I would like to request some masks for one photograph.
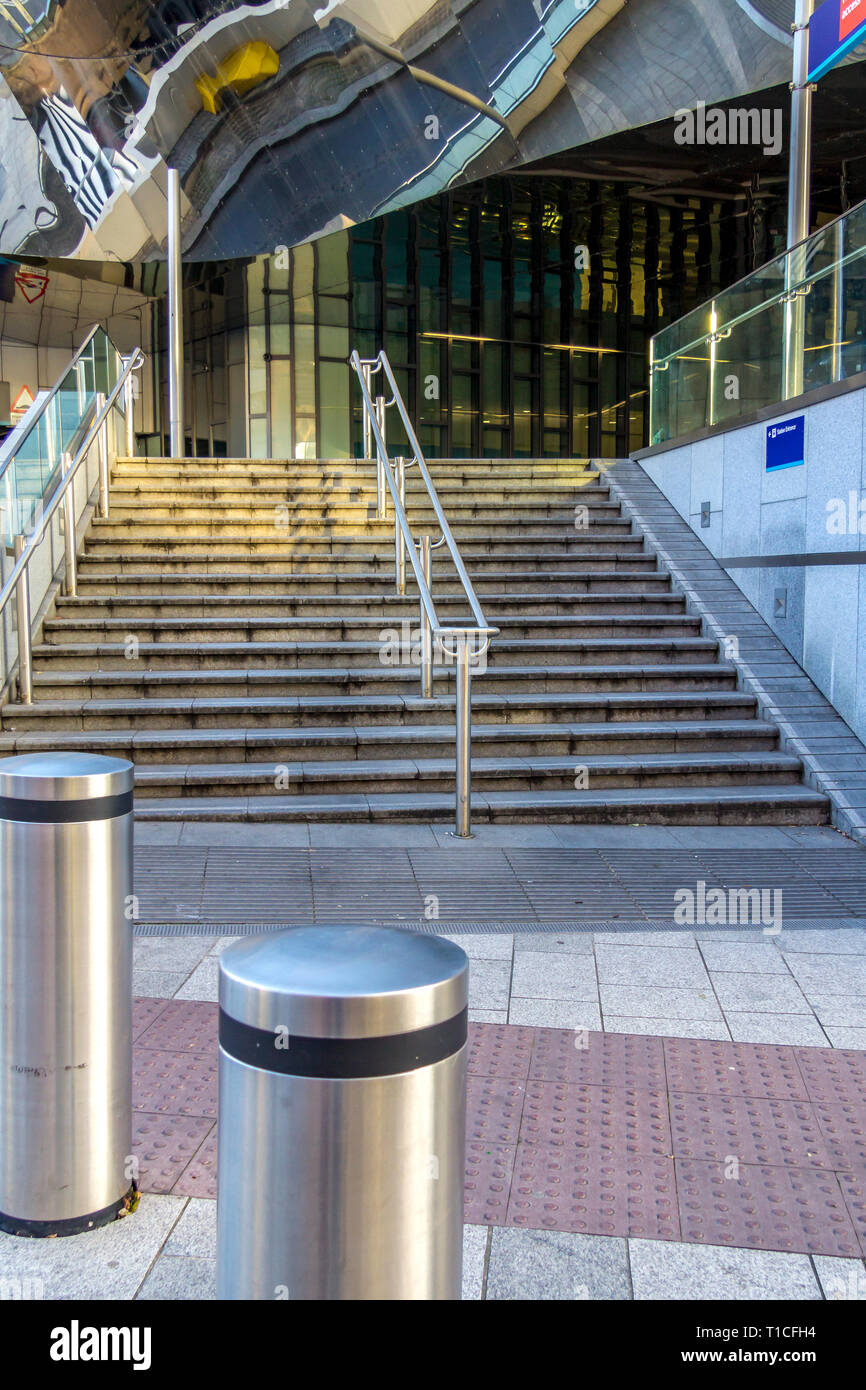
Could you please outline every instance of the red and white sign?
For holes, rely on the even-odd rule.
[[[15,281],[28,303],[34,303],[45,294],[49,281],[49,276],[36,271],[28,271],[20,270],[15,277]]]
[[[866,17],[866,0],[843,0],[840,10],[839,35],[840,41],[846,38]]]
[[[10,414],[12,421],[17,423],[25,414],[33,403],[34,399],[33,394],[28,386],[24,385],[19,392],[11,408]]]

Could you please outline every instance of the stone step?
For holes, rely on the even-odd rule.
[[[255,697],[251,696],[170,698],[46,700],[29,706],[11,704],[0,709],[0,728],[7,732],[104,729],[110,731],[129,725],[140,729],[145,721],[147,729],[213,728],[295,726],[379,724],[454,723],[456,702],[450,693],[423,700],[417,694],[356,694]],[[477,689],[473,693],[473,724],[519,721],[534,723],[581,719],[589,722],[709,718],[723,719],[742,718],[755,713],[755,697],[733,689],[590,691],[491,693]]]
[[[160,522],[138,522],[127,525],[96,519],[88,535],[84,553],[125,545],[134,553],[169,557],[178,550],[193,555],[226,555],[237,549],[253,555],[261,546],[292,546],[301,541],[312,551],[317,549],[345,555],[364,555],[377,548],[383,556],[394,543],[394,520],[353,525],[301,524],[279,528],[272,519],[260,524]],[[581,536],[560,521],[517,521],[513,519],[500,522],[458,522],[451,531],[462,555],[464,548],[483,554],[517,555],[568,551],[579,547]],[[592,523],[590,538],[614,540],[631,532],[631,521],[614,517]]]
[[[425,758],[417,757],[344,761],[189,764],[136,764],[135,775],[135,798],[241,796],[273,795],[277,791],[293,796],[309,793],[337,796],[344,791],[369,794],[421,791],[453,793],[455,770],[454,757]],[[579,765],[574,758],[553,757],[534,759],[477,756],[473,758],[473,792],[492,790],[597,791],[609,788],[667,788],[678,786],[792,785],[799,782],[802,767],[798,758],[772,752],[750,754],[588,755]]]
[[[267,759],[280,765],[293,760],[322,761],[394,757],[454,757],[454,724],[447,724],[347,725],[310,727],[220,728],[165,730],[123,728],[114,731],[0,732],[0,750],[5,754],[64,749],[80,752],[104,752],[151,764],[242,762]],[[546,723],[474,723],[472,748],[477,755],[520,758],[565,757],[583,761],[589,755],[644,755],[717,752],[726,753],[773,751],[779,743],[776,725],[754,718],[652,720],[573,724],[562,721]]]
[[[65,683],[64,672],[96,679],[96,673],[123,673],[126,679],[134,679],[139,673],[173,671],[179,680],[185,670],[197,678],[202,672],[227,670],[284,671],[301,668],[357,667],[374,668],[398,663],[415,667],[421,630],[417,621],[400,626],[387,626],[356,639],[339,630],[326,640],[248,639],[210,639],[207,633],[197,639],[190,635],[181,640],[144,641],[134,634],[119,642],[55,642],[39,644],[34,650],[42,680]],[[531,637],[514,637],[501,631],[487,652],[487,669],[523,667],[528,664],[544,669],[597,667],[603,670],[620,666],[700,663],[702,667],[718,659],[718,641],[699,637],[630,639],[613,637],[588,640],[550,632]],[[436,649],[436,662],[448,665]]]
[[[111,484],[110,501],[112,515],[117,511],[134,515],[151,508],[181,510],[186,506],[277,506],[289,504],[293,508],[307,507],[317,514],[325,508],[378,505],[375,477],[336,483],[298,483],[293,479],[229,479],[206,482],[187,480],[175,487],[169,479],[114,479]],[[444,483],[436,489],[438,498],[450,522],[453,507],[466,508],[527,509],[540,512],[552,510],[570,512],[576,504],[597,505],[610,500],[609,486],[598,482],[538,482],[530,486],[519,480],[496,482]],[[407,505],[412,512],[432,513],[433,509],[425,485],[410,473],[405,479]],[[389,494],[387,506],[390,514],[394,515]]]
[[[471,795],[472,824],[499,823],[569,823],[727,825],[820,825],[828,822],[828,803],[825,797],[802,786],[771,785],[744,787],[701,787],[606,790],[594,794],[587,791],[483,791]],[[144,821],[200,820],[205,821],[272,821],[306,823],[335,821],[428,823],[454,821],[454,793],[408,793],[365,795],[346,792],[339,796],[282,794],[271,797],[142,799],[136,805],[136,817]]]
[[[126,662],[127,670],[36,672],[33,679],[35,699],[40,702],[134,700],[137,695],[151,707],[151,701],[213,700],[248,697],[255,700],[274,696],[362,697],[395,693],[414,697],[419,686],[418,666],[413,664],[354,666],[344,663],[303,666],[283,664],[271,667],[143,669]],[[736,670],[723,663],[701,665],[696,661],[683,663],[603,665],[490,665],[472,678],[476,696],[499,688],[510,693],[560,693],[687,691],[716,691],[736,688]],[[438,693],[454,684],[454,666],[443,661],[434,667],[434,691]]]
[[[327,591],[339,586],[341,580],[352,579],[356,592],[360,583],[365,592],[378,588],[394,593],[395,585],[393,556],[374,569],[368,556],[346,558],[330,555],[307,557],[305,553],[288,551],[276,556],[233,555],[212,560],[178,554],[160,557],[135,554],[121,549],[112,554],[85,554],[80,561],[79,577],[83,584],[108,573],[152,576],[154,588],[180,573],[194,576],[194,581],[241,575],[252,585],[261,584],[272,578],[291,579],[303,585],[317,579]],[[499,588],[519,580],[523,584],[566,582],[576,591],[614,589],[618,591],[669,590],[670,575],[655,568],[653,558],[629,560],[610,568],[610,560],[548,554],[541,557],[520,557],[521,563],[509,562],[508,557],[470,557],[472,583],[479,593],[492,579]],[[434,569],[433,583],[435,595],[456,592],[457,579],[441,564]],[[407,565],[407,586],[415,580]]]
[[[140,645],[139,655],[146,660],[150,646],[165,644],[335,643],[377,641],[384,627],[418,629],[418,604],[402,600],[372,616],[364,616],[369,603],[345,606],[343,613],[323,613],[312,602],[290,616],[278,600],[267,607],[240,617],[238,605],[223,605],[226,613],[210,617],[211,610],[188,612],[186,616],[163,616],[178,601],[169,599],[129,605],[120,618],[106,600],[82,604],[81,600],[67,600],[58,610],[59,616],[43,623],[43,644],[35,650],[40,659],[81,656],[129,659],[127,639],[132,635]],[[486,601],[500,631],[492,656],[503,651],[507,642],[548,643],[554,637],[557,644],[595,641],[624,643],[628,638],[655,643],[664,639],[699,639],[702,622],[698,616],[672,615],[593,617],[543,611],[533,614],[531,604],[525,600],[517,613],[506,597],[500,595],[497,601]],[[465,605],[442,603],[436,606],[441,620],[448,623],[466,618]],[[89,617],[70,617],[68,603],[79,603]],[[536,607],[550,610],[554,605],[548,600]]]
[[[341,459],[335,460],[169,459],[165,458],[127,459],[121,457],[115,463],[114,476],[118,478],[177,478],[179,482],[228,478],[257,479],[269,477],[308,481],[311,486],[361,478],[376,480],[376,463],[369,460]],[[435,459],[426,462],[436,488],[443,479],[461,483],[475,479],[495,481],[518,480],[524,483],[547,480],[578,482],[604,478],[605,470],[590,462],[571,459],[555,460]],[[414,467],[407,470],[407,477],[413,477]]]

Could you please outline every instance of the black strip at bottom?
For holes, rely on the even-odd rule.
[[[64,824],[82,823],[116,818],[133,812],[133,793],[131,790],[111,796],[52,801],[0,796],[0,819],[18,823]]]
[[[10,1235],[33,1238],[65,1237],[80,1234],[115,1221],[122,1210],[128,1210],[137,1190],[133,1185],[126,1194],[110,1205],[98,1211],[77,1217],[59,1220],[35,1220],[12,1217],[0,1211],[0,1231]]]
[[[353,1038],[317,1038],[265,1030],[238,1021],[221,1010],[219,1016],[219,1043],[224,1052],[234,1059],[258,1069],[291,1076],[333,1079],[371,1078],[398,1074],[432,1065],[453,1055],[466,1044],[468,1033],[468,1009],[447,1020],[430,1027],[396,1035]]]

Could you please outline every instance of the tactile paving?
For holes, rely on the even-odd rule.
[[[467,1087],[467,1139],[496,1143],[517,1144],[526,1086],[525,1081],[485,1076],[469,1075]]]
[[[853,1257],[860,1255],[857,1237],[836,1174],[810,1170],[746,1164],[731,1165],[676,1159],[676,1174],[682,1239],[708,1244]]]
[[[507,1224],[508,1202],[515,1157],[515,1146],[470,1140],[467,1145],[464,1191],[464,1220],[470,1224],[503,1225]]]
[[[149,1028],[151,1024],[169,1004],[170,1000],[140,996],[135,996],[133,1000],[132,1017],[132,1037],[133,1043]]]
[[[479,1023],[469,1023],[467,1071],[471,1074],[516,1078],[528,1076],[535,1029],[520,1026]]]
[[[866,1178],[861,1174],[840,1172],[837,1176],[846,1206],[859,1241],[862,1253],[866,1257]]]
[[[690,1039],[669,1038],[664,1040],[664,1052],[668,1086],[673,1091],[710,1095],[751,1097],[758,1099],[807,1100],[807,1091],[793,1048],[779,1045],[736,1043]]]
[[[671,1159],[640,1157],[624,1161],[600,1161],[596,1154],[576,1157],[538,1145],[521,1144],[517,1152],[508,1211],[508,1224],[533,1228],[619,1236],[643,1236],[660,1239],[679,1239],[680,1233],[673,1163]]]
[[[831,1103],[866,1104],[866,1052],[840,1049],[796,1048],[795,1055],[811,1100]]]
[[[144,1192],[165,1193],[170,1191],[214,1125],[213,1119],[189,1115],[150,1114],[137,1111],[133,1113],[133,1130],[132,1151],[139,1163],[138,1184]]]
[[[214,1125],[204,1142],[192,1158],[177,1180],[172,1190],[173,1194],[215,1199],[217,1195],[217,1127]]]
[[[169,1051],[204,1052],[217,1047],[218,1041],[218,1005],[211,1002],[171,1000],[138,1039],[138,1046]]]
[[[843,1105],[815,1103],[814,1110],[829,1153],[832,1167],[837,1170],[849,1170],[866,1175],[866,1104],[852,1105]]]
[[[579,1158],[590,1152],[606,1162],[619,1162],[634,1155],[671,1157],[671,1145],[667,1092],[617,1087],[567,1085],[532,1080],[528,1083],[520,1134],[520,1141],[575,1153]]]
[[[631,1087],[642,1086],[652,1089],[665,1088],[665,1070],[662,1040],[656,1037],[548,1028],[537,1028],[529,1076],[534,1080],[576,1084],[593,1084]]]
[[[218,1066],[216,1050],[210,1054],[192,1054],[135,1048],[133,1106],[137,1110],[178,1115],[195,1115],[217,1118]]]
[[[740,1162],[812,1168],[831,1168],[832,1164],[812,1106],[799,1102],[708,1096],[674,1092],[669,1095],[673,1153],[682,1158],[726,1160],[731,1155]]]

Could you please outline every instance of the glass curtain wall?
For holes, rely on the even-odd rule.
[[[187,446],[192,454],[341,458],[362,453],[361,398],[346,359],[354,346],[366,357],[386,349],[429,457],[620,457],[646,444],[648,431],[648,345],[652,334],[747,269],[735,218],[722,221],[713,202],[694,198],[683,208],[637,200],[623,183],[524,175],[491,179],[295,248],[229,267],[186,266]],[[157,343],[164,342],[164,304],[155,309]],[[146,446],[159,454],[165,443],[157,430]],[[395,453],[405,441],[394,434],[390,442]],[[164,379],[164,353],[157,358]]]

